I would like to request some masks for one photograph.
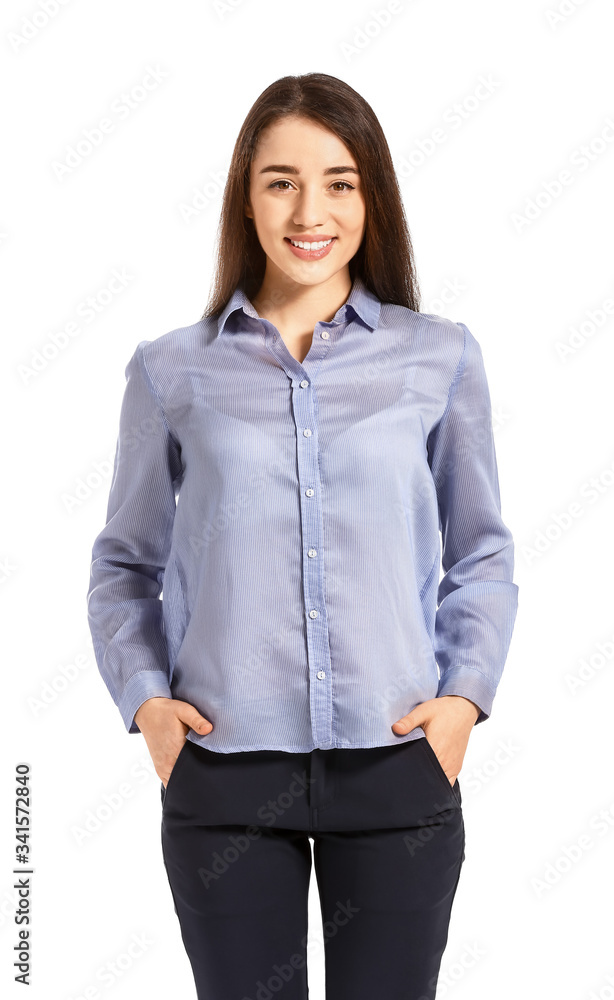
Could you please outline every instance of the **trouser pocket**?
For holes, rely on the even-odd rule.
[[[457,778],[452,786],[433,748],[426,736],[420,739],[424,751],[432,767],[433,771],[437,774],[447,793],[452,796],[458,806],[462,807],[462,800],[458,778]]]
[[[173,767],[165,788],[162,782],[161,783],[162,804],[164,804],[167,800],[169,792],[174,785],[179,771],[185,759],[188,748],[188,740],[186,738],[173,766]]]

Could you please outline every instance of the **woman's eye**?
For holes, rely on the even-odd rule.
[[[350,190],[354,190],[354,187],[349,182],[343,181],[337,181],[332,184],[331,187],[334,187],[340,184],[344,190],[348,189]],[[277,186],[282,185],[286,185],[290,186],[290,182],[284,180],[280,180],[272,183],[268,188],[276,188],[282,190]],[[287,188],[283,188],[283,190],[287,190]]]

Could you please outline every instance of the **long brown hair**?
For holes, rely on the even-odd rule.
[[[419,312],[419,292],[412,245],[398,183],[387,141],[377,117],[365,99],[343,80],[322,72],[280,78],[263,91],[247,114],[236,141],[225,187],[218,229],[215,272],[209,301],[201,319],[221,313],[237,286],[251,299],[256,295],[264,278],[266,259],[252,220],[243,213],[249,199],[250,169],[260,134],[268,126],[287,115],[301,116],[323,126],[336,134],[352,153],[359,167],[366,208],[365,234],[358,250],[348,264],[351,281],[358,276],[381,301],[402,305]]]

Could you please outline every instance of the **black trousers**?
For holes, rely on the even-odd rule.
[[[307,963],[308,895],[313,853],[323,925],[326,1000],[375,1000],[392,995],[408,1000],[433,1000],[454,898],[466,849],[459,782],[452,786],[426,737],[386,747],[322,750],[301,753],[267,750],[221,754],[186,740],[162,795],[161,841],[164,861],[184,945],[193,971],[199,1000],[308,1000]]]

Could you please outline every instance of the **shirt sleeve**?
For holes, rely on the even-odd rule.
[[[119,430],[105,526],[94,541],[87,598],[88,618],[98,668],[130,734],[141,732],[134,721],[136,710],[150,697],[172,697],[169,679],[167,649],[163,628],[161,592],[165,567],[169,553],[176,506],[174,482],[181,473],[180,446],[172,434],[145,365],[142,348],[150,341],[141,341],[124,371],[127,379],[121,410]]]
[[[480,345],[464,324],[458,323],[465,335],[463,352],[453,379],[444,413],[429,435],[427,450],[437,493],[442,544],[442,576],[438,589],[434,652],[441,673],[437,696],[461,695],[474,702],[481,709],[475,724],[485,721],[491,714],[492,704],[505,663],[517,612],[518,588],[513,581],[514,545],[511,533],[502,520],[497,466],[492,425],[491,402]]]

